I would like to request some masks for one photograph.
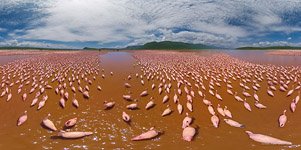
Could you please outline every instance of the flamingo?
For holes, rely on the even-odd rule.
[[[247,92],[246,92],[244,88],[243,93],[243,95],[246,97],[251,97],[251,95]]]
[[[189,126],[185,128],[184,129],[182,135],[184,140],[189,142],[190,141],[192,140],[196,133],[196,129],[190,126]]]
[[[288,97],[288,96],[292,95],[292,94],[294,91],[294,85],[293,88],[289,91],[288,92],[286,96]]]
[[[84,98],[89,99],[90,97],[89,92],[88,91],[84,91],[83,94]]]
[[[109,102],[105,101],[103,102],[104,104],[104,109],[107,110],[113,108],[115,104],[115,102],[111,101],[113,102]]]
[[[257,101],[259,101],[259,98],[257,94],[256,95],[256,91],[254,91],[254,99]]]
[[[57,131],[57,129],[52,121],[48,119],[51,115],[49,114],[42,120],[42,124],[49,129],[53,131]]]
[[[62,96],[59,102],[62,108],[65,108],[65,100]]]
[[[153,102],[152,100],[148,102],[145,108],[147,110],[155,106],[154,100]]]
[[[79,103],[77,99],[75,97],[75,95],[72,101],[73,106],[76,108],[80,107],[79,106]]]
[[[224,107],[224,112],[227,117],[232,118],[232,114],[227,108],[227,106]]]
[[[220,104],[217,105],[217,110],[220,115],[225,116],[224,110],[220,107]]]
[[[262,104],[257,101],[255,101],[255,106],[260,109],[266,109],[268,107]]]
[[[27,94],[25,92],[22,96],[22,100],[25,101],[27,98]]]
[[[218,116],[214,115],[211,116],[211,121],[214,127],[217,128],[218,128],[219,123],[219,119]]]
[[[263,144],[281,145],[292,145],[292,142],[286,141],[279,139],[266,135],[253,133],[250,131],[244,131],[248,134],[249,138],[257,142],[259,142]]]
[[[287,117],[285,113],[286,113],[286,110],[284,110],[282,115],[280,115],[279,120],[278,118],[279,124],[280,127],[284,127],[287,121]]]
[[[243,102],[243,99],[239,96],[237,96],[237,92],[235,92],[234,96],[237,101],[239,101]]]
[[[233,93],[231,89],[227,88],[227,93],[230,93],[228,94],[233,95]]]
[[[274,93],[270,90],[269,91],[269,87],[267,91],[267,92],[269,96],[274,97]]]
[[[203,103],[208,106],[212,104],[211,101],[210,101],[206,99],[205,98],[205,94],[203,98]]]
[[[222,100],[222,96],[221,98],[220,94],[217,93],[217,89],[215,95],[218,100]]]
[[[143,97],[147,96],[148,94],[149,93],[145,90],[146,91],[141,92],[140,96]]]
[[[147,140],[152,139],[158,136],[160,132],[154,129],[156,128],[153,127],[151,128],[150,129],[150,130],[139,135],[131,139],[132,141],[136,141]]]
[[[191,116],[190,118],[187,112],[186,114],[186,116],[183,120],[182,123],[182,127],[183,129],[187,127],[191,124],[192,120]]]
[[[166,94],[163,98],[162,102],[165,103],[169,100],[168,94],[167,96]]]
[[[123,120],[126,122],[130,122],[131,119],[129,115],[125,112],[123,112],[122,115]]]
[[[86,136],[92,135],[94,133],[92,132],[80,132],[76,131],[78,132],[73,132],[69,131],[69,132],[61,130],[58,134],[58,136],[63,138],[70,139],[75,139],[82,138]]]
[[[71,119],[70,119],[67,121],[66,121],[64,125],[65,125],[65,127],[69,128],[75,126],[75,125],[77,122],[77,118],[76,117]]]
[[[20,126],[25,123],[28,117],[27,115],[27,111],[24,111],[23,115],[19,117],[17,124],[17,126]]]
[[[176,103],[178,102],[178,97],[175,92],[173,99],[175,104]]]
[[[252,111],[250,105],[246,102],[246,98],[244,101],[244,106],[247,110],[251,112]]]
[[[295,99],[293,99],[290,105],[290,108],[292,112],[295,112],[296,108],[296,106]]]
[[[168,115],[172,113],[172,111],[169,107],[169,105],[167,105],[168,109],[167,107],[163,112],[161,116],[163,117]]]
[[[191,102],[187,101],[186,106],[191,113],[193,111],[193,107]]]
[[[31,106],[30,104],[31,107],[35,105],[38,101],[38,98],[34,98],[32,101]]]
[[[7,97],[7,101],[6,99],[7,102],[11,100],[12,96],[12,93],[9,93]]]
[[[296,105],[299,101],[300,99],[300,97],[300,91],[297,93],[299,93],[296,97],[295,100]]]
[[[208,110],[211,115],[215,115],[215,112],[212,106],[210,104],[208,107]]]
[[[182,114],[183,110],[183,107],[179,102],[177,106],[178,112],[180,114]]]

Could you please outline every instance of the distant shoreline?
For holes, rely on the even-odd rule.
[[[277,50],[275,51],[271,51],[267,52],[267,54],[271,55],[275,55],[290,56],[301,56],[301,50]]]
[[[57,53],[77,53],[81,51],[75,50],[45,50],[47,49],[43,50],[27,49],[19,50],[21,49],[12,49],[4,50],[6,49],[1,49],[0,52],[0,56],[17,55],[33,55],[40,54]]]
[[[301,50],[301,47],[285,46],[269,46],[267,47],[243,47],[235,48],[238,50]]]
[[[6,55],[6,53],[12,55],[10,54],[16,55],[21,54],[31,55],[29,54],[46,53],[44,52],[51,53],[53,52],[58,53],[63,53],[67,52],[68,53],[72,52],[93,51],[140,51],[178,51],[183,52],[202,51],[234,51],[238,50],[245,51],[243,50],[250,51],[257,51],[257,50],[261,51],[265,51],[268,53],[266,54],[275,55],[282,55],[297,56],[301,56],[301,48],[300,50],[298,49],[138,49],[140,50],[134,49],[45,49],[21,49],[15,48],[17,49],[0,49],[0,55]],[[12,52],[13,50],[13,54]]]

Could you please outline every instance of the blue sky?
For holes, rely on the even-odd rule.
[[[271,46],[280,45],[301,46],[301,0],[0,0],[0,46],[24,46],[43,47],[66,48],[101,47],[109,47],[116,48],[134,45],[138,45],[153,41],[163,41],[167,40],[194,43],[199,43],[221,47],[232,48],[243,46]]]

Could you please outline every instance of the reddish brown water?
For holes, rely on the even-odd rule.
[[[191,143],[182,140],[182,121],[187,111],[186,104],[186,94],[180,95],[180,102],[184,107],[184,113],[178,114],[176,105],[173,102],[174,91],[168,94],[170,99],[166,104],[162,104],[162,100],[166,93],[158,95],[158,87],[151,91],[151,85],[154,83],[157,87],[160,82],[157,80],[146,80],[144,75],[145,86],[140,83],[140,78],[135,77],[135,73],[143,74],[137,60],[133,56],[144,52],[116,52],[98,53],[88,53],[86,58],[98,56],[100,62],[99,73],[96,78],[90,86],[90,99],[86,100],[77,93],[76,97],[80,105],[78,109],[72,106],[71,100],[68,100],[64,109],[59,106],[60,95],[55,94],[54,89],[46,90],[49,97],[45,107],[38,111],[36,106],[30,107],[31,100],[33,99],[35,94],[30,94],[25,102],[22,101],[21,94],[17,94],[18,86],[14,85],[12,88],[13,97],[11,101],[6,102],[6,97],[0,98],[0,149],[264,149],[268,150],[281,149],[291,149],[286,146],[277,146],[263,145],[252,141],[245,132],[247,130],[272,136],[290,141],[297,145],[300,144],[301,134],[301,112],[297,106],[296,112],[292,113],[289,110],[290,101],[299,94],[295,92],[290,97],[286,97],[286,93],[276,91],[274,99],[266,94],[267,84],[266,80],[260,83],[261,87],[257,93],[260,98],[260,102],[268,106],[268,109],[260,110],[255,108],[253,98],[248,98],[248,101],[252,108],[252,112],[247,112],[242,103],[235,101],[234,97],[226,92],[226,84],[221,81],[221,87],[216,87],[223,98],[223,101],[218,101],[215,97],[204,91],[207,99],[212,101],[214,109],[219,102],[223,108],[226,104],[233,115],[233,119],[245,125],[247,128],[235,128],[228,125],[223,121],[223,117],[219,116],[220,120],[220,124],[219,128],[214,128],[210,120],[210,115],[206,107],[202,102],[203,98],[198,95],[196,87],[192,86],[196,96],[193,103],[194,111],[189,113],[194,119],[192,126],[198,127],[197,134]],[[77,117],[79,121],[70,131],[91,131],[95,134],[84,138],[72,140],[64,139],[57,137],[57,132],[50,131],[43,128],[40,124],[42,120],[48,113],[52,113],[50,118],[59,130],[63,129],[64,122],[72,118]],[[131,138],[145,131],[154,126],[158,130],[164,133],[152,140],[142,141],[131,141]],[[138,99],[138,110],[127,110],[125,106],[132,103],[122,99],[122,95],[131,93],[132,98]],[[284,109],[287,109],[288,121],[284,128],[279,128],[277,120]],[[25,110],[28,110],[28,120],[20,127],[16,126],[17,119]],[[103,101],[115,101],[116,105],[111,110],[103,110]],[[125,123],[120,116],[124,110],[131,116],[132,120],[130,124]],[[148,111],[144,109],[151,96],[155,100],[156,106]],[[171,107],[174,113],[165,117],[160,117],[168,103]],[[242,88],[239,87],[239,80],[232,82],[233,90],[242,93]],[[148,90],[149,95],[141,98],[139,95],[143,90]],[[176,55],[190,55],[195,52],[175,52]],[[123,86],[125,82],[131,83],[132,88],[127,89]],[[197,52],[200,56],[211,57],[207,53]],[[55,82],[49,84],[55,88],[59,83]],[[209,81],[204,80],[204,84],[208,89]],[[70,88],[67,88],[71,98],[73,97]],[[30,88],[26,86],[24,91],[29,92]],[[102,87],[102,91],[97,90],[98,85]],[[176,82],[172,82],[172,87],[176,87]],[[132,76],[131,80],[127,80],[128,75]],[[62,55],[61,57],[71,57],[68,55]],[[106,78],[100,78],[103,73]],[[151,57],[154,55],[148,53],[147,55]],[[87,77],[92,80],[92,75]],[[9,62],[13,59],[5,59]],[[4,75],[2,70],[0,77]],[[84,81],[82,85],[88,85]],[[298,149],[301,147],[291,148],[292,149]],[[253,94],[252,90],[248,93]],[[251,87],[252,83],[247,85]],[[113,71],[113,75],[109,74]]]

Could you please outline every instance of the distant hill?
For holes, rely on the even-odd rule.
[[[163,41],[161,42],[150,42],[143,45],[131,46],[126,47],[125,49],[140,50],[144,50],[142,49],[148,50],[152,50],[150,49],[157,50],[175,50],[188,49],[192,50],[201,49],[213,49],[214,47],[201,44],[196,44],[180,42],[167,41]]]
[[[83,50],[99,50],[97,51],[104,50],[118,50],[120,49],[114,48],[100,48],[88,47],[84,47]]]
[[[27,50],[31,49],[34,50],[42,50],[47,49],[49,48],[44,48],[30,47],[19,47],[14,46],[10,47],[0,47],[1,50],[13,50],[17,49],[24,50],[22,49]]]
[[[33,47],[17,47],[14,46],[10,47],[0,47],[0,50],[74,50],[72,49],[67,49],[53,48],[47,48]]]
[[[86,47],[84,47],[83,50],[100,50],[98,48]]]
[[[280,50],[285,49],[283,50],[290,49],[297,50],[301,50],[301,47],[297,47],[285,46],[272,46],[268,47],[240,47],[236,49],[241,50],[271,50],[269,49],[273,50],[272,49],[276,50]]]
[[[180,42],[167,41],[163,41],[161,42],[150,42],[143,45],[129,46],[125,48],[119,48],[121,49],[115,48],[100,48],[88,47],[84,47],[83,50],[189,50],[208,49],[213,49],[217,47],[215,47],[202,44],[196,44]],[[0,47],[0,50],[70,50],[68,49],[52,48],[48,48],[30,47]]]

